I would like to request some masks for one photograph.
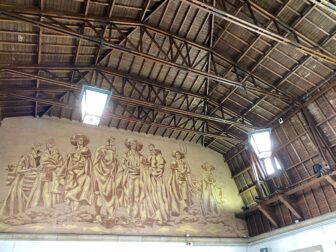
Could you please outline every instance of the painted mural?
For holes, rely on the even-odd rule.
[[[185,235],[241,237],[246,233],[244,225],[240,223],[241,228],[237,228],[239,220],[233,221],[227,218],[235,219],[233,215],[228,216],[225,206],[226,192],[217,181],[216,173],[217,169],[210,160],[205,160],[196,166],[190,166],[188,146],[180,142],[168,156],[163,154],[160,147],[152,143],[144,145],[141,139],[127,137],[117,143],[113,135],[106,137],[104,142],[95,148],[90,147],[90,138],[89,134],[75,133],[68,137],[68,144],[72,146],[67,153],[61,152],[56,139],[50,138],[43,142],[25,143],[28,152],[22,155],[18,154],[18,162],[7,165],[6,191],[0,210],[0,231],[17,232],[97,233],[159,235]]]

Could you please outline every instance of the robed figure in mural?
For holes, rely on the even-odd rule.
[[[59,172],[63,164],[63,158],[59,152],[56,148],[53,140],[49,140],[46,145],[46,150],[42,153],[41,158],[39,169],[37,171],[37,175],[27,201],[27,208],[30,208],[38,206],[42,206],[48,208],[52,207],[56,204],[60,203],[61,199],[61,193],[59,189]]]
[[[25,176],[26,176],[32,173],[36,170],[40,163],[41,151],[41,144],[35,144],[32,148],[31,152],[27,155],[22,156],[19,161],[15,169],[14,173],[15,175],[3,204],[3,205],[0,211],[0,215],[12,215],[24,212],[26,208],[27,199],[28,195],[25,194],[24,188]]]
[[[139,225],[145,222],[147,218],[151,216],[154,212],[152,204],[150,200],[151,197],[150,192],[150,184],[149,180],[148,169],[146,159],[140,152],[143,146],[141,143],[134,139],[125,139],[125,146],[127,147],[128,151],[123,155],[121,163],[124,173],[123,177],[124,185],[124,191],[126,198],[126,204],[128,217],[128,221]]]
[[[216,181],[214,177],[213,171],[216,170],[214,166],[207,162],[201,165],[202,171],[201,192],[201,200],[202,208],[205,214],[208,215],[215,215],[219,213],[219,208],[218,201],[216,193]]]
[[[72,211],[77,211],[82,203],[83,204],[92,205],[94,193],[93,192],[93,182],[91,178],[93,175],[91,153],[90,149],[87,146],[89,142],[89,138],[87,136],[80,134],[75,134],[70,139],[71,144],[75,146],[74,151],[68,155],[67,159],[64,166],[65,176],[65,188],[64,199],[66,203],[71,207]]]
[[[171,164],[170,169],[171,167],[171,175],[168,182],[168,197],[170,209],[170,214],[173,216],[178,216],[181,214],[187,214],[189,208],[192,204],[191,195],[191,181],[190,176],[191,170],[183,152],[179,151],[175,151],[172,155],[174,159]]]
[[[151,188],[151,199],[153,203],[155,210],[155,217],[159,224],[165,224],[169,219],[168,198],[166,184],[163,178],[164,171],[166,162],[160,150],[155,148],[154,144],[149,144],[149,150],[150,154],[147,159],[149,165],[149,169]]]
[[[97,149],[93,166],[94,167],[95,189],[96,218],[97,222],[102,222],[101,212],[103,207],[106,212],[109,219],[113,219],[115,216],[115,212],[119,206],[119,197],[116,190],[121,181],[122,176],[118,170],[118,158],[115,145],[115,137],[111,137],[107,139],[107,143]]]

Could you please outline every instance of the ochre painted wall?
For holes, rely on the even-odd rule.
[[[77,122],[52,118],[37,119],[21,117],[3,120],[0,129],[0,197],[1,201],[0,220],[0,232],[52,233],[92,233],[141,235],[206,236],[229,237],[242,237],[247,235],[245,223],[241,220],[234,217],[234,212],[238,212],[243,204],[228,168],[221,155],[209,149],[193,144],[173,140],[165,138],[102,127],[87,126]]]

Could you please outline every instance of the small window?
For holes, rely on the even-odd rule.
[[[99,125],[99,123],[105,107],[109,99],[110,99],[111,93],[110,91],[90,86],[84,85],[83,87],[82,85],[81,98],[82,118],[82,122],[88,124],[95,125]]]
[[[267,175],[271,175],[275,173],[277,170],[281,170],[282,169],[279,161],[272,153],[271,132],[271,128],[265,128],[267,129],[254,130],[256,131],[249,132],[249,142],[261,163]]]
[[[257,130],[250,133],[249,136],[249,141],[251,144],[258,158],[266,158],[270,156],[271,154],[271,137],[270,139],[271,129],[269,128],[267,129]]]
[[[274,173],[278,170],[281,170],[281,166],[278,160],[275,156],[271,156],[260,160],[262,161],[265,168],[267,174],[270,175]]]

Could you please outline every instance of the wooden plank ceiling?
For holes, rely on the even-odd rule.
[[[314,178],[311,167],[314,163],[326,160],[334,169],[336,140],[335,50],[336,16],[321,1],[305,0],[270,0],[266,1],[246,0],[148,0],[136,1],[114,0],[0,0],[0,118],[20,116],[53,116],[80,121],[79,92],[82,83],[113,90],[113,98],[102,120],[101,125],[168,137],[201,144],[225,155],[244,202],[249,208],[245,214],[251,236],[293,223],[298,219],[305,219],[336,210],[334,174],[318,179]],[[244,144],[249,130],[262,127],[272,127],[276,154],[284,169],[272,177],[266,177],[260,183],[252,172],[250,158]],[[282,125],[277,122],[280,117],[285,121]]]

